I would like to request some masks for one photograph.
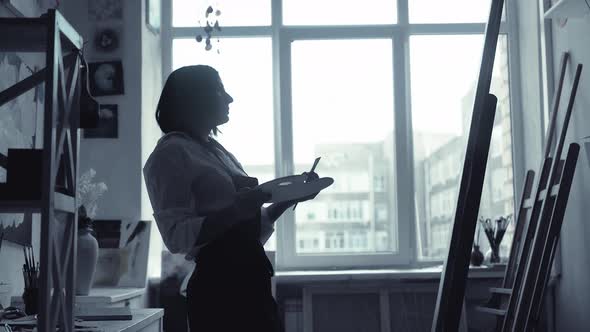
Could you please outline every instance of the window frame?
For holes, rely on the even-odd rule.
[[[408,0],[397,0],[397,23],[384,25],[324,26],[283,26],[282,21],[282,0],[271,0],[271,26],[225,27],[215,36],[224,37],[272,37],[274,138],[275,142],[275,173],[277,177],[294,174],[291,79],[291,45],[292,41],[323,39],[361,39],[382,38],[391,39],[393,52],[393,79],[395,150],[396,161],[394,179],[396,193],[414,192],[414,167],[410,78],[410,59],[409,40],[411,35],[461,35],[485,33],[485,23],[451,23],[419,24],[409,23]],[[338,268],[354,268],[415,267],[439,264],[443,261],[419,260],[415,209],[397,209],[398,251],[394,253],[303,255],[296,255],[295,216],[290,209],[276,223],[276,266],[278,270],[292,270]],[[522,153],[522,117],[517,111],[521,102],[519,98],[520,76],[518,65],[516,22],[513,16],[515,6],[512,1],[506,1],[505,6],[506,17],[500,28],[500,34],[506,35],[508,46],[508,61],[512,148],[514,183],[514,200],[520,193],[517,188],[524,176],[521,158],[517,157]],[[172,40],[178,38],[194,38],[200,31],[200,27],[172,27],[172,1],[164,1],[162,9],[162,76],[164,82],[172,68]],[[414,195],[396,195],[396,206],[416,206]],[[399,236],[399,234],[409,234],[412,236]]]

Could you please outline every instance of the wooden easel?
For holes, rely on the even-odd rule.
[[[556,91],[553,99],[552,114],[544,144],[544,153],[538,174],[535,193],[537,199],[533,200],[533,181],[534,173],[531,169],[527,173],[516,220],[516,227],[504,279],[500,288],[489,288],[492,295],[486,306],[475,308],[479,311],[498,316],[495,332],[501,330],[513,287],[520,286],[520,280],[516,282],[516,276],[523,273],[524,266],[521,262],[521,257],[528,256],[535,229],[538,215],[545,196],[537,195],[547,187],[548,178],[551,166],[551,158],[550,154],[557,120],[557,116],[569,57],[569,53],[563,53],[560,62],[560,75]]]
[[[563,53],[561,61],[561,70],[559,82],[554,100],[553,111],[546,139],[544,157],[540,167],[540,173],[533,200],[525,187],[520,207],[517,228],[505,277],[503,287],[490,289],[493,295],[488,307],[479,307],[479,311],[498,315],[495,331],[531,331],[537,323],[542,305],[545,288],[547,284],[570,191],[579,152],[579,144],[570,144],[566,159],[561,159],[569,122],[581,73],[582,66],[578,65],[559,139],[556,145],[555,152],[551,157],[551,151],[557,120],[557,116],[568,59],[568,53]],[[519,228],[525,229],[522,233],[518,232]],[[528,209],[531,217],[526,218]]]
[[[521,266],[518,272],[504,320],[502,331],[527,331],[531,329],[540,310],[545,287],[547,283],[564,214],[579,152],[579,145],[575,143],[570,144],[565,162],[561,160],[566,135],[582,70],[582,65],[578,64],[576,71],[570,97],[558,143],[555,151],[547,186],[545,190],[538,188],[536,198],[533,203],[537,206],[537,198],[544,197],[540,207],[535,214],[531,215],[529,225],[536,223],[530,253],[520,256]]]

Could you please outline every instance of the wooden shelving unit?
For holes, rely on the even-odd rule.
[[[0,18],[0,52],[30,52],[45,53],[46,68],[0,93],[0,105],[19,96],[38,84],[45,84],[45,102],[43,115],[43,135],[41,195],[39,200],[18,200],[4,199],[0,201],[0,213],[34,212],[41,214],[40,281],[38,312],[38,331],[55,331],[57,326],[62,331],[74,331],[73,308],[75,296],[75,281],[77,241],[77,219],[76,198],[79,146],[79,120],[81,83],[80,82],[81,50],[83,46],[83,39],[58,11],[50,10],[39,18]]]
[[[590,15],[590,9],[587,0],[560,0],[545,12],[544,17],[545,19],[568,18],[581,18]]]

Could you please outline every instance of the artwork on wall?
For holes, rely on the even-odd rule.
[[[24,214],[4,214],[0,215],[0,234],[3,234],[3,239],[13,243],[25,246],[32,246],[32,239],[31,235],[32,231],[32,213],[26,213]]]
[[[99,107],[99,117],[98,124],[97,128],[84,129],[84,138],[118,138],[118,105],[114,104],[101,104]]]
[[[111,53],[119,50],[121,39],[122,30],[121,26],[117,26],[113,27],[101,27],[97,28],[94,34],[93,41],[94,50],[100,53]]]
[[[119,59],[115,61],[106,61],[89,63],[89,77],[90,93],[94,96],[119,95],[124,93],[124,83],[122,63]]]
[[[91,21],[118,20],[123,20],[123,5],[122,0],[92,0],[88,2],[88,16]]]
[[[38,125],[42,118],[37,118],[37,111],[43,108],[43,93],[42,84],[0,107],[0,154],[7,155],[8,148],[32,148],[39,144],[34,140],[38,130],[43,127]],[[25,54],[0,52],[0,91],[3,91],[18,82],[30,76],[35,69],[37,61],[44,61],[44,58]],[[32,240],[32,217],[30,213],[24,214],[6,213],[0,215],[0,234],[4,233],[4,240],[26,246],[31,246]],[[0,167],[0,183],[5,183],[7,179],[6,168]]]
[[[148,258],[150,229],[151,223],[148,221],[138,221],[134,222],[124,221],[118,221],[120,226],[116,229],[117,221],[94,220],[94,227],[97,231],[98,242],[103,244],[99,249],[99,256],[94,280],[94,286],[140,287],[144,287],[147,279],[147,266]],[[110,248],[104,247],[105,243],[111,243],[118,236],[118,246],[114,248]],[[102,222],[107,222],[107,230],[99,231]],[[103,241],[100,234],[108,238]]]
[[[161,17],[161,0],[146,0],[146,22],[147,26],[152,32],[156,33],[160,33]]]

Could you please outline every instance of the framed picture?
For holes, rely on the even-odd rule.
[[[105,61],[103,62],[97,62],[89,63],[89,79],[90,93],[94,96],[119,95],[124,94],[124,83],[122,63],[121,61]]]
[[[118,138],[118,105],[114,104],[101,104],[99,107],[99,117],[98,124],[97,128],[84,129],[84,138]]]
[[[121,40],[122,26],[114,26],[112,27],[105,27],[97,28],[94,34],[93,40],[94,50],[101,53],[109,53],[117,51],[119,48]]]
[[[161,19],[161,0],[146,0],[146,22],[147,26],[152,32],[156,33],[160,33]]]

